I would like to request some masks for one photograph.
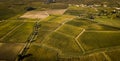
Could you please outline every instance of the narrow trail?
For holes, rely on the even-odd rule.
[[[110,57],[104,52],[101,53],[105,56],[104,57],[109,61],[112,61]]]
[[[79,34],[75,39],[75,41],[82,51],[84,55],[85,54],[85,50],[81,44],[78,40],[78,39],[85,31],[85,29],[82,29],[84,30],[80,33]]]
[[[120,32],[120,31],[84,31],[87,32]]]
[[[55,32],[60,29],[63,25],[69,21],[73,20],[71,18],[70,20],[64,21],[60,26],[56,28],[57,29],[53,31]]]
[[[24,24],[23,22],[22,24],[21,24],[17,26],[9,32],[4,36],[1,38],[0,37],[0,41],[1,41],[14,31],[18,28]]]

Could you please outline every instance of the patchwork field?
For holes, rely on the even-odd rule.
[[[72,5],[66,9],[51,9],[43,8],[38,6],[40,5],[39,3],[35,2],[30,4],[37,5],[34,7],[40,7],[36,10],[25,12],[22,16],[18,16],[4,20],[0,21],[0,61],[120,61],[120,27],[119,22],[120,24],[119,18],[113,19],[114,18],[109,18],[105,16],[96,16],[94,20],[91,20],[87,18],[82,17],[79,15],[81,14],[85,15],[87,17],[87,14],[91,14],[94,13],[96,14],[95,8],[85,7],[79,7],[78,9],[77,5]],[[41,8],[46,10],[40,11],[38,10]],[[43,3],[41,3],[42,6]]]

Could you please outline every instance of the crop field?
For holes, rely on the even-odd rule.
[[[43,61],[56,61],[56,58],[57,52],[54,50],[49,49],[49,47],[45,47],[38,44],[33,44],[29,50],[27,54],[31,54],[33,55],[29,57],[24,60],[25,61],[36,61],[34,60],[38,61],[42,60]],[[47,58],[47,59],[46,60],[46,58]]]
[[[32,22],[26,22],[24,23],[19,27],[15,30],[10,33],[9,35],[5,35],[5,38],[3,35],[2,42],[26,42],[27,37],[28,38],[32,31],[34,23]],[[24,38],[23,36],[24,34]]]
[[[79,41],[81,42],[85,50],[91,50],[103,48],[108,48],[112,47],[119,46],[120,41],[119,34],[120,32],[115,31],[117,32],[111,31],[106,32],[108,31],[105,32],[104,31],[102,32],[91,32],[87,31],[80,36],[82,37],[79,37]]]
[[[70,25],[65,24],[65,25],[62,26],[58,31],[59,32],[63,32],[61,33],[65,34],[75,37],[82,31],[82,28],[77,27]],[[68,30],[69,30],[69,31],[68,32]]]
[[[113,60],[118,61],[120,60],[119,56],[120,58],[120,50],[119,49],[117,50],[106,52],[106,53],[111,59],[113,61]]]
[[[14,61],[16,58],[21,49],[23,48],[24,44],[22,43],[0,43],[0,61],[5,61],[3,60],[8,61]],[[9,47],[9,48],[8,49],[8,47]],[[7,57],[7,58],[6,59],[6,57]]]
[[[120,30],[117,28],[109,26],[105,26],[105,25],[93,22],[89,20],[85,20],[81,19],[78,20],[79,19],[67,22],[67,24],[68,24],[79,27],[83,28],[87,30],[95,30],[102,31],[106,30],[104,31],[111,30],[111,31]]]
[[[94,5],[92,6],[81,4],[73,4],[55,3],[50,3],[34,1],[29,1],[29,3],[26,1],[22,2],[18,1],[17,3],[12,3],[4,6],[0,1],[0,51],[0,61],[120,61],[120,16],[118,16],[119,12],[119,10],[113,10],[116,8],[106,7],[102,7],[102,5],[98,7]],[[6,4],[11,2],[15,0],[10,0],[10,2],[6,2]],[[105,10],[104,8],[108,9],[110,10]],[[117,16],[115,18],[114,14],[115,15]],[[64,6],[63,8],[61,7]]]
[[[70,61],[68,60],[77,61],[99,61],[97,60],[102,61],[107,61],[107,60],[102,53],[93,53],[95,54],[85,55],[86,56],[73,57],[72,58],[70,57],[67,58],[63,57],[60,58],[59,61]]]
[[[0,30],[1,34],[0,32],[0,38],[6,34],[7,33],[14,28],[18,26],[22,23],[22,21],[12,20],[7,20],[9,21],[6,20],[0,23]]]
[[[120,19],[118,18],[114,19],[108,18],[104,16],[102,17],[99,18],[99,17],[95,19],[95,21],[101,23],[112,26],[119,27],[120,27],[120,23],[119,25],[120,21]]]
[[[67,36],[59,33],[57,32],[56,32],[52,34],[47,38],[47,40],[43,42],[43,43],[51,46],[57,48],[61,50],[63,54],[68,55],[78,55],[83,52],[81,50],[79,47],[75,42],[74,39]],[[64,43],[63,44],[63,42],[64,42]],[[64,48],[63,49],[63,47],[64,47]],[[64,49],[65,48],[67,49]],[[72,52],[72,53],[71,54],[71,52]]]

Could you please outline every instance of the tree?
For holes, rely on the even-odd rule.
[[[37,9],[32,7],[27,7],[26,10],[29,11]]]

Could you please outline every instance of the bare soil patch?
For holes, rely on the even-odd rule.
[[[49,14],[45,11],[30,11],[26,13],[22,16],[19,18],[26,18],[37,19],[35,18],[43,19],[49,16]]]
[[[39,19],[43,19],[49,16],[50,15],[60,15],[64,14],[64,12],[68,9],[55,9],[51,10],[41,11],[30,11],[25,13],[25,14],[20,17],[21,18],[29,18],[34,19],[38,18]]]

